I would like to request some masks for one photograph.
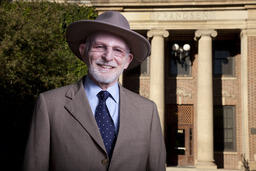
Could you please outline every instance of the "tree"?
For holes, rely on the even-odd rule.
[[[0,3],[0,97],[1,117],[4,122],[1,127],[4,132],[4,140],[1,145],[3,148],[6,160],[11,161],[11,166],[15,168],[8,170],[20,170],[23,159],[24,148],[26,143],[28,129],[30,124],[30,120],[35,100],[39,93],[51,89],[65,85],[76,81],[86,74],[86,66],[71,52],[65,39],[65,32],[67,27],[71,22],[82,19],[93,19],[97,16],[93,8],[79,6],[75,4],[64,4],[45,2],[22,2],[24,1],[10,2],[4,1]]]

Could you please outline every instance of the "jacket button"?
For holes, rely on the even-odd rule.
[[[103,159],[101,162],[102,164],[106,166],[108,163],[108,159]]]

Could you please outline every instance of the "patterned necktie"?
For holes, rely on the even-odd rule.
[[[99,129],[105,146],[106,150],[108,154],[109,158],[111,158],[116,139],[115,128],[114,124],[107,108],[106,103],[107,98],[110,97],[110,93],[107,91],[102,91],[97,94],[97,95],[99,99],[99,102],[96,108],[95,114],[95,118]]]

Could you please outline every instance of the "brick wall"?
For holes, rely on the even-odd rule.
[[[214,105],[234,105],[236,108],[236,151],[232,152],[215,152],[215,160],[218,166],[218,167],[228,169],[239,169],[239,162],[241,158],[242,133],[241,114],[241,85],[241,72],[240,74],[241,69],[240,66],[241,56],[242,55],[238,54],[235,57],[235,73],[234,77],[230,77],[214,78],[213,84],[214,100]]]
[[[249,36],[248,39],[248,98],[250,99],[248,99],[249,125],[249,138],[250,154],[250,158],[251,160],[255,160],[254,157],[255,154],[256,156],[256,136],[255,134],[251,134],[251,128],[256,128],[256,36]]]

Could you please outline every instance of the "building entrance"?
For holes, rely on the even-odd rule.
[[[193,105],[167,105],[165,123],[166,121],[166,130],[165,135],[167,154],[167,165],[170,166],[181,166],[186,167],[193,166],[194,164],[194,153],[193,134],[194,136],[193,129]]]

